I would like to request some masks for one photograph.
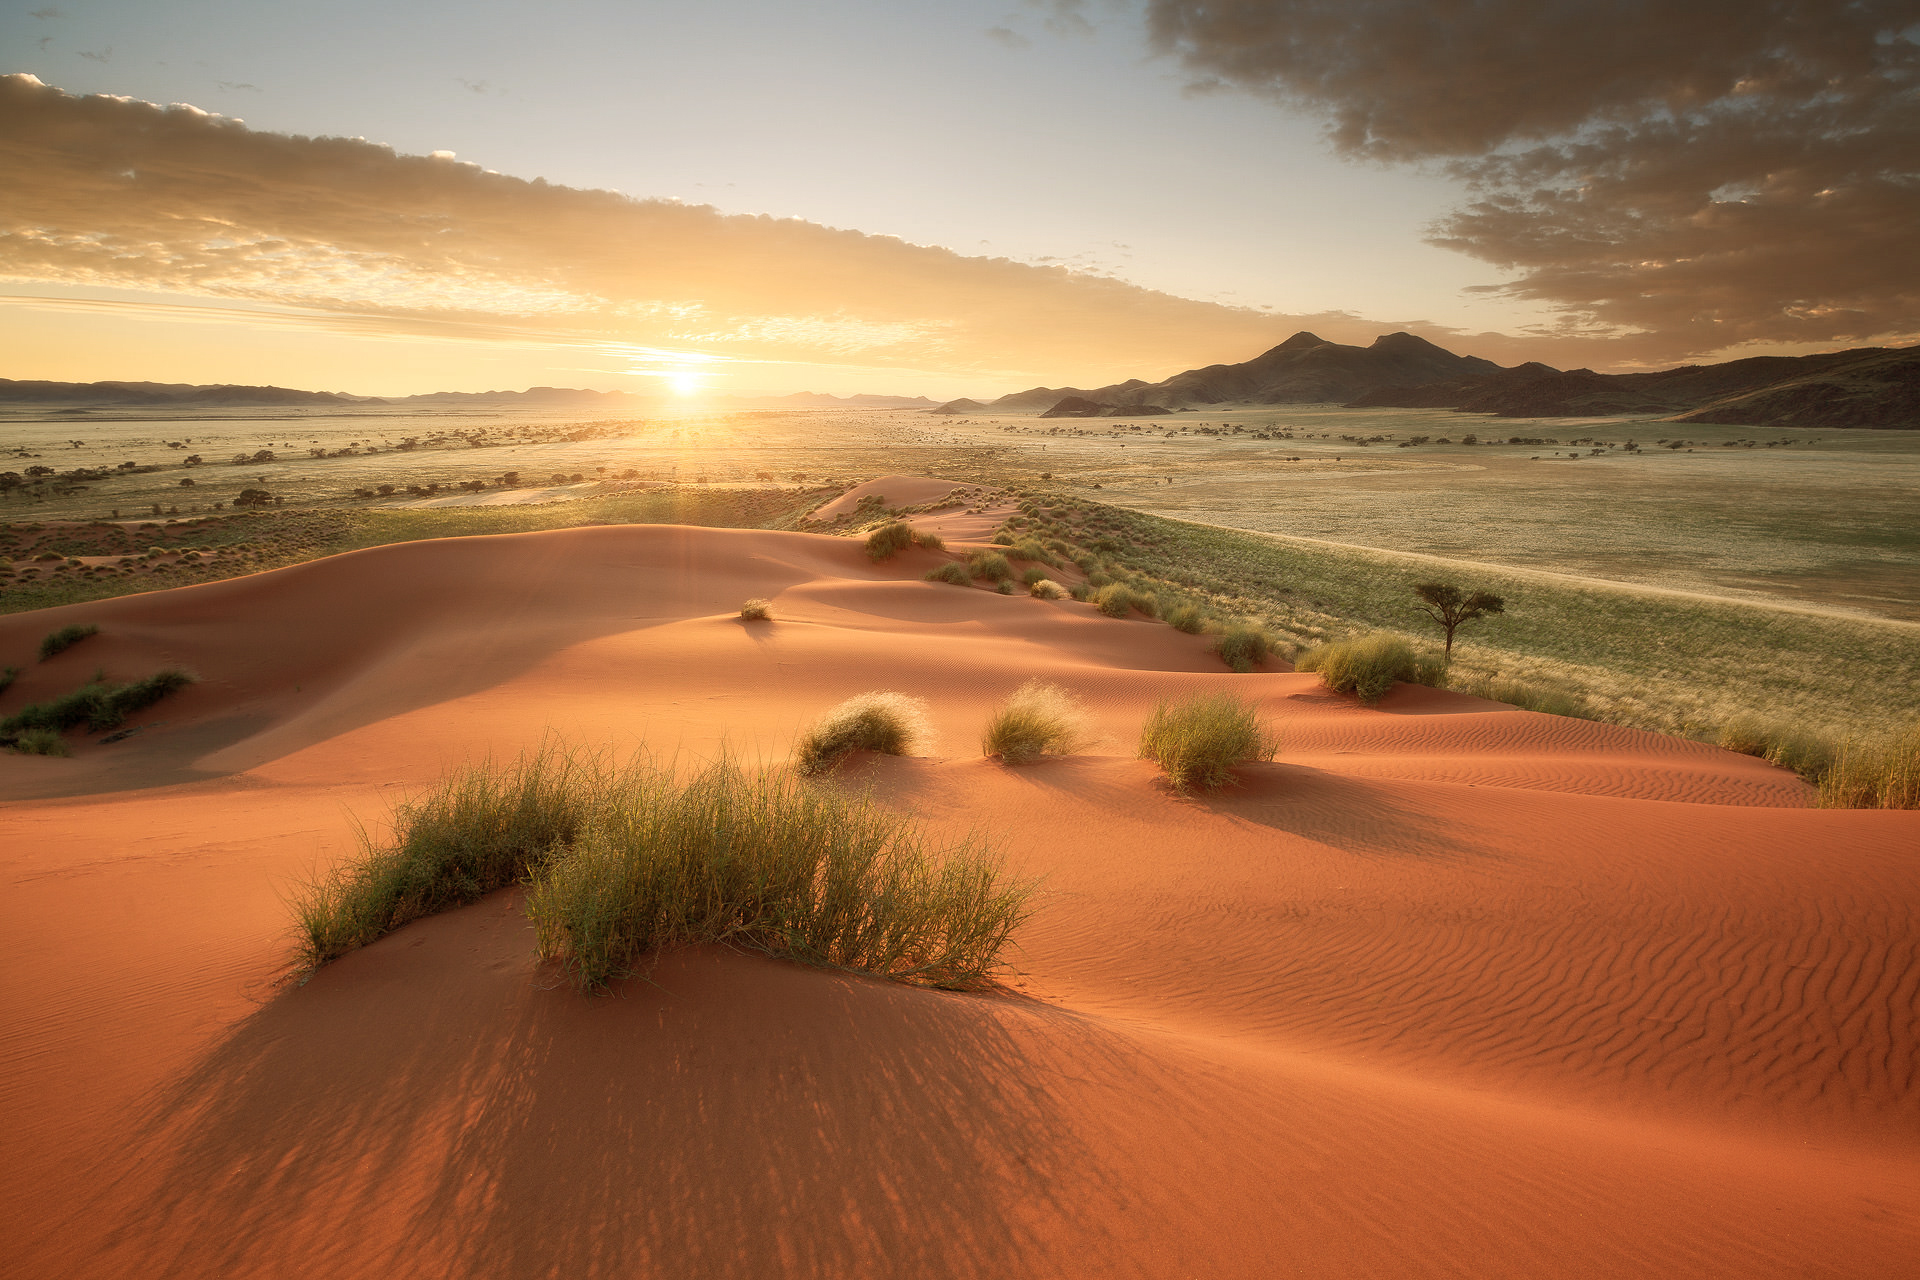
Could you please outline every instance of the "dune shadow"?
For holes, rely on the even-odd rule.
[[[184,1276],[277,1273],[758,1277],[781,1275],[983,1276],[1048,1252],[1043,1224],[1071,1218],[1083,1235],[1124,1213],[1125,1196],[1062,1112],[1063,1059],[1135,1060],[1125,1043],[1084,1019],[1044,1006],[918,990],[704,947],[667,954],[653,974],[597,999],[529,980],[529,961],[490,963],[455,915],[421,923],[273,998],[152,1104],[141,1142],[166,1160],[160,1186],[112,1231],[103,1251],[129,1275]],[[435,967],[433,951],[462,952]]]

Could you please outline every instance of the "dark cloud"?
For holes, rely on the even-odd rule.
[[[1435,230],[1435,241],[1520,273],[1499,291],[1562,308],[1565,334],[1638,334],[1614,345],[1647,356],[1679,357],[1747,341],[1831,342],[1920,333],[1920,51],[1914,37],[1920,12],[1907,0],[1149,0],[1151,36],[1206,81],[1248,89],[1326,115],[1335,147],[1360,159],[1442,164],[1469,184],[1471,201]]]

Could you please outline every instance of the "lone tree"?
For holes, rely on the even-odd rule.
[[[1430,582],[1416,585],[1413,590],[1423,603],[1417,607],[1444,629],[1446,657],[1449,662],[1456,629],[1466,622],[1486,616],[1505,613],[1504,602],[1501,597],[1484,592],[1465,593],[1456,585]]]

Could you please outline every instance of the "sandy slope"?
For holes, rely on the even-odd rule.
[[[938,555],[917,550],[875,567],[852,541],[764,532],[627,527],[405,544],[234,581],[0,620],[0,661],[21,662],[45,629],[84,617],[104,634],[29,672],[0,709],[71,686],[99,664],[122,676],[183,662],[204,682],[145,717],[163,725],[67,761],[0,757],[0,1241],[21,1276],[1888,1276],[1911,1273],[1920,1211],[1920,815],[1812,811],[1791,775],[1711,748],[1409,688],[1366,712],[1290,673],[1230,676],[1194,637],[1084,607],[920,582]],[[286,957],[284,886],[352,848],[352,822],[468,755],[510,753],[556,730],[591,744],[775,757],[821,707],[872,686],[927,696],[944,737],[934,758],[864,762],[851,778],[944,831],[991,828],[1017,868],[1047,877],[1009,992],[992,999],[921,992],[709,949],[674,954],[608,999],[581,999],[536,968],[514,894],[411,927],[293,987],[275,984]],[[1216,799],[1171,797],[1130,748],[1156,698],[1217,687],[1256,694],[1287,735],[1280,758]],[[1081,691],[1108,738],[1082,758],[1012,771],[976,757],[985,710],[1033,673]],[[774,599],[777,623],[742,625],[732,610],[749,595]]]

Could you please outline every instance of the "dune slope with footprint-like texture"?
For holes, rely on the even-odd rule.
[[[0,661],[27,666],[0,711],[67,690],[100,666],[120,677],[180,664],[201,677],[111,747],[77,736],[74,758],[0,757],[0,1229],[10,1277],[769,1276],[1897,1276],[1920,1255],[1919,814],[1812,810],[1800,781],[1761,762],[1695,744],[1405,686],[1368,711],[1290,672],[1231,675],[1196,637],[1076,605],[921,581],[944,553],[913,549],[876,566],[853,539],[751,531],[630,526],[404,544],[202,586],[0,619]],[[873,687],[926,697],[942,737],[927,757],[858,760],[840,775],[945,836],[990,830],[1014,871],[1043,879],[1005,991],[981,996],[924,991],[714,948],[680,949],[603,997],[582,997],[538,964],[515,890],[413,925],[292,984],[288,887],[354,851],[354,827],[465,759],[505,759],[553,734],[613,751],[776,759],[824,707]],[[1216,796],[1176,797],[1132,748],[1158,699],[1223,689],[1257,698],[1286,741]],[[988,710],[1032,675],[1079,693],[1105,737],[1078,757],[1014,769],[977,757]],[[102,632],[43,664],[30,661],[41,634],[78,620]],[[746,597],[773,601],[771,624],[734,616]]]

